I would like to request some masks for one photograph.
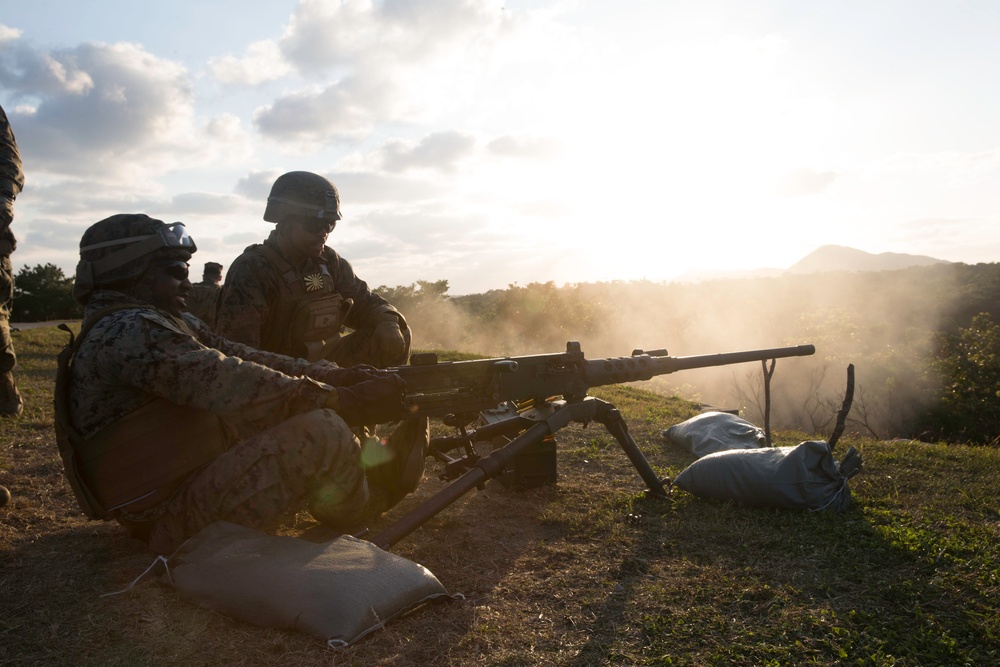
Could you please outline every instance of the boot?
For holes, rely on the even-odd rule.
[[[12,417],[20,415],[23,409],[23,403],[22,398],[16,386],[12,372],[8,371],[0,375],[0,416],[5,417]]]
[[[367,475],[370,487],[377,487],[386,493],[391,506],[416,489],[422,479],[429,437],[429,423],[426,417],[418,418],[409,417],[403,420],[388,437],[385,445],[377,444],[362,455],[367,463]]]

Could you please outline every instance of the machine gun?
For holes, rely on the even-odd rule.
[[[483,488],[484,481],[498,476],[524,451],[543,442],[573,421],[585,425],[592,421],[601,422],[618,441],[653,497],[667,498],[669,479],[658,477],[628,431],[620,412],[610,403],[587,395],[589,388],[644,380],[682,370],[815,354],[814,345],[807,345],[694,356],[670,357],[665,349],[646,351],[635,349],[630,357],[586,360],[578,342],[567,342],[567,352],[465,361],[439,362],[433,353],[412,355],[410,365],[388,369],[400,375],[406,384],[405,404],[413,415],[440,418],[444,424],[456,428],[458,434],[431,438],[427,454],[445,464],[443,478],[452,482],[370,540],[386,550],[475,487]],[[509,439],[505,445],[482,457],[476,453],[473,443]],[[448,454],[457,448],[465,451],[459,458]]]

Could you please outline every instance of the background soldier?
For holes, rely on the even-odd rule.
[[[296,501],[306,500],[314,517],[333,526],[350,526],[383,510],[399,498],[404,463],[419,481],[424,452],[415,463],[390,441],[385,453],[401,455],[366,471],[361,463],[361,448],[349,425],[397,419],[402,409],[402,382],[399,377],[367,366],[340,368],[326,361],[310,362],[258,350],[216,336],[202,321],[182,312],[191,285],[187,278],[187,262],[196,247],[181,223],[168,224],[141,214],[121,214],[95,223],[82,236],[74,296],[85,305],[84,322],[75,347],[60,356],[60,378],[69,378],[56,393],[56,426],[68,478],[84,510],[93,518],[116,518],[158,553],[170,554],[183,540],[212,522],[223,520],[263,528]]]
[[[222,270],[223,266],[215,262],[207,262],[204,266],[202,281],[193,284],[192,289],[187,298],[187,312],[191,313],[213,328],[215,327],[218,299],[221,292]]]
[[[23,411],[23,402],[13,377],[13,369],[17,363],[9,325],[13,297],[14,275],[10,256],[16,247],[16,240],[10,228],[13,218],[13,203],[23,187],[24,179],[20,153],[4,110],[0,106],[0,416],[17,416]]]
[[[350,263],[325,243],[341,216],[338,189],[326,178],[314,173],[298,171],[283,174],[273,184],[262,219],[277,224],[264,243],[250,246],[232,263],[220,301],[216,329],[224,337],[263,349],[312,360],[326,358],[345,366],[364,362],[381,368],[406,363],[412,335],[402,315],[355,274]],[[341,336],[344,326],[354,331]]]

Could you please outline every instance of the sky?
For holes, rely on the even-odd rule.
[[[340,190],[343,218],[328,241],[372,287],[447,280],[452,296],[539,282],[670,281],[705,272],[788,267],[822,245],[843,245],[874,253],[909,253],[968,263],[1000,261],[1000,3],[990,0],[550,0],[239,0],[139,3],[132,0],[0,0],[0,97],[22,152],[27,185],[15,204],[16,268],[52,263],[73,275],[82,231],[109,214],[136,212],[186,224],[199,249],[192,261],[196,276],[207,260],[226,264],[274,228],[261,218],[271,183],[282,173],[302,169],[326,175]]]

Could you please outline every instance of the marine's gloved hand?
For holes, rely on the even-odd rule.
[[[404,363],[408,351],[408,344],[402,329],[404,325],[396,313],[392,312],[386,312],[381,316],[381,320],[376,324],[373,335],[373,341],[375,349],[375,357],[385,366],[396,365]]]
[[[384,376],[387,373],[367,364],[359,364],[354,366],[344,367],[339,367],[329,370],[321,380],[325,383],[335,387],[342,387],[351,386],[369,380]]]
[[[387,373],[380,377],[364,381],[349,387],[340,387],[332,390],[325,406],[337,412],[348,425],[355,426],[391,422],[400,419],[405,412],[404,401],[405,383],[396,373]]]

